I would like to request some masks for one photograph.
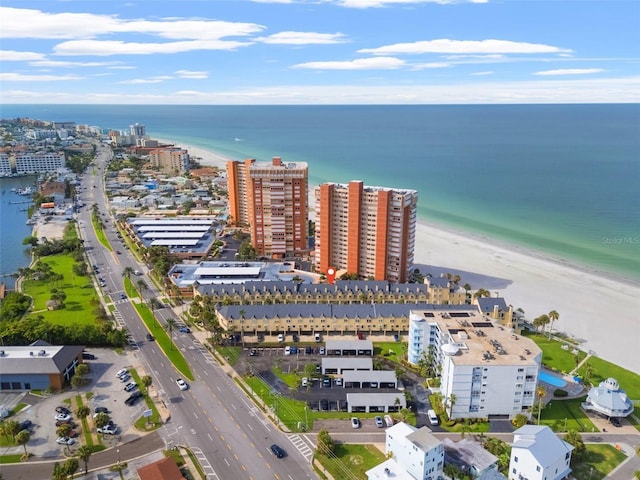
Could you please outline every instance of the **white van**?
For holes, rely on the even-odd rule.
[[[394,421],[392,417],[389,415],[385,415],[384,418],[385,425],[388,427],[390,427],[394,425]]]
[[[284,342],[284,334],[278,334],[278,342]]]
[[[284,355],[290,355],[291,351],[291,347],[287,345],[284,350]]]
[[[321,337],[320,333],[315,333],[315,342],[319,343],[321,341]]]
[[[439,425],[439,419],[434,410],[433,409],[429,409],[427,413],[428,418],[431,425]]]

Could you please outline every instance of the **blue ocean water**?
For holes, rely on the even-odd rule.
[[[126,129],[133,123],[145,124],[149,136],[173,140],[218,152],[233,159],[282,157],[284,161],[308,161],[311,182],[363,180],[366,184],[417,189],[420,196],[418,214],[420,219],[524,248],[591,269],[640,281],[640,104],[588,105],[365,106],[136,106],[114,105],[2,105],[1,117],[27,117],[101,126],[110,129]]]

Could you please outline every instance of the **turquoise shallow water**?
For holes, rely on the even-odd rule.
[[[254,157],[264,161],[279,155],[286,161],[308,161],[311,183],[360,179],[369,184],[417,189],[420,196],[418,215],[422,219],[517,246],[600,271],[640,281],[640,104],[623,105],[395,106],[203,106],[3,105],[2,117],[26,116],[46,120],[67,120],[121,130],[136,122],[146,125],[148,134],[215,151],[235,159]]]

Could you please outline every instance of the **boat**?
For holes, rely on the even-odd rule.
[[[18,189],[17,193],[20,195],[31,195],[33,194],[33,190],[32,188],[27,186],[28,187],[23,187]]]

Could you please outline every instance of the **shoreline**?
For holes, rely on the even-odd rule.
[[[553,326],[556,332],[566,332],[581,342],[581,348],[633,371],[640,371],[640,357],[634,358],[635,336],[630,333],[638,330],[638,322],[633,322],[640,310],[640,282],[569,261],[539,251],[453,228],[419,218],[416,222],[416,241],[414,253],[415,268],[419,268],[423,274],[429,273],[435,276],[447,273],[458,274],[462,278],[460,284],[469,283],[473,289],[484,288],[503,297],[515,309],[522,308],[525,312],[525,318],[530,322],[536,317],[552,310],[557,310],[561,317]],[[226,169],[226,162],[234,159],[199,147],[157,139],[189,150],[190,154],[202,158],[201,164]],[[313,185],[309,185],[309,219],[314,217]]]

